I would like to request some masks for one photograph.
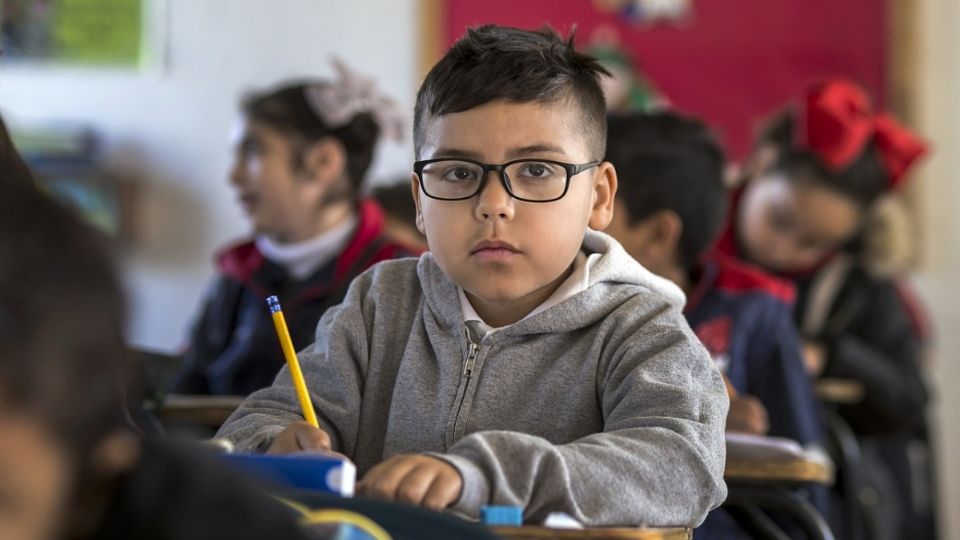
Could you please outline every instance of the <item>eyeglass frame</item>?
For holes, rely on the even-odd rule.
[[[545,203],[554,202],[563,198],[568,191],[571,179],[575,176],[591,168],[599,166],[604,161],[594,161],[581,164],[574,164],[547,159],[527,158],[513,160],[500,164],[488,164],[468,158],[442,157],[416,161],[413,164],[413,171],[416,175],[421,189],[426,196],[434,200],[447,201],[460,201],[470,199],[482,192],[489,177],[489,173],[494,171],[498,173],[500,180],[508,194],[516,200],[533,203]],[[567,174],[563,191],[558,197],[546,200],[536,200],[528,199],[515,195],[510,185],[509,177],[505,174],[505,170],[508,166],[524,162],[533,162],[546,163],[560,166],[564,168]],[[422,176],[423,167],[430,164],[444,161],[457,161],[469,163],[481,167],[482,175],[476,191],[467,196],[455,198],[443,198],[432,195],[426,190]]]

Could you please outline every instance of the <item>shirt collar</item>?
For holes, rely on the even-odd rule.
[[[532,317],[572,297],[588,288],[590,268],[601,256],[598,252],[588,256],[581,250],[574,259],[572,272],[561,284],[551,296],[525,316],[522,320]],[[505,327],[493,327],[489,325],[478,315],[462,288],[458,287],[458,293],[464,322],[476,321],[475,328],[482,336]]]

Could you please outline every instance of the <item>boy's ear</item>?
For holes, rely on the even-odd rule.
[[[417,230],[423,235],[426,236],[425,228],[421,208],[419,182],[416,173],[411,173],[411,185],[412,195],[415,203],[416,211],[416,215],[415,222]]]
[[[604,230],[611,222],[614,210],[614,202],[618,184],[616,170],[610,162],[604,161],[598,167],[595,176],[592,207],[588,226],[594,230]]]
[[[329,186],[338,181],[346,174],[346,151],[342,144],[336,139],[332,137],[326,137],[308,145],[304,150],[302,158],[303,174],[306,178],[325,187]]]
[[[683,223],[677,213],[672,210],[660,210],[643,221],[648,233],[648,249],[663,260],[675,258],[683,231]]]

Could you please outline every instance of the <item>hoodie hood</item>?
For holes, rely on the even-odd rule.
[[[531,334],[573,331],[593,324],[603,319],[622,306],[631,296],[644,296],[648,301],[682,309],[686,299],[681,289],[672,282],[649,271],[629,255],[615,239],[601,232],[587,230],[581,249],[588,255],[596,253],[602,255],[591,265],[587,289],[540,313],[498,330],[507,335]],[[427,306],[448,330],[463,325],[463,316],[458,303],[448,301],[458,295],[457,285],[442,272],[433,255],[429,252],[421,256],[417,269]]]

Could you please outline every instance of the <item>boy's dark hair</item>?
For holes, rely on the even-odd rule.
[[[533,31],[490,25],[468,29],[466,36],[458,40],[427,75],[418,92],[414,120],[414,140],[416,155],[420,159],[426,128],[432,117],[465,111],[498,100],[520,103],[549,103],[569,98],[572,106],[581,111],[579,127],[591,153],[590,159],[603,159],[606,135],[605,101],[599,82],[599,76],[610,74],[593,58],[574,49],[572,34],[567,41],[548,27]]]
[[[316,113],[306,97],[306,91],[310,88],[329,84],[322,81],[297,81],[265,92],[251,95],[242,101],[242,111],[247,118],[267,125],[294,139],[301,146],[295,153],[293,167],[298,170],[303,166],[303,150],[306,145],[327,137],[334,137],[344,146],[348,181],[345,187],[347,192],[337,194],[344,198],[357,199],[366,174],[371,164],[381,130],[371,114],[362,112],[356,115],[346,124],[337,128],[329,127]]]
[[[700,121],[668,112],[650,113],[637,112],[609,116],[608,121],[608,147],[607,158],[615,167],[618,177],[617,198],[626,205],[629,224],[636,224],[662,210],[672,210],[682,220],[682,232],[678,247],[679,263],[688,270],[694,266],[701,255],[714,241],[723,224],[726,210],[726,190],[723,179],[725,163],[723,153],[709,129]]]
[[[393,182],[378,186],[371,191],[370,195],[381,207],[388,216],[408,224],[412,227],[415,227],[416,219],[416,206],[412,194],[408,178],[405,178],[401,181]]]
[[[777,150],[777,156],[772,169],[784,173],[788,180],[802,179],[813,181],[850,198],[862,207],[867,207],[888,189],[889,175],[881,163],[874,144],[867,144],[862,153],[844,170],[835,172],[825,167],[810,151],[800,148],[795,141],[795,121],[791,112],[787,111],[776,116],[770,123],[759,139],[760,144],[770,144]]]
[[[109,257],[105,237],[88,226],[71,212],[27,183],[0,181],[0,352],[0,408],[36,415],[75,456],[84,456],[111,431],[124,424],[125,418],[122,388],[128,374],[128,353],[123,334],[125,308],[120,286]],[[0,164],[0,175],[8,176],[8,162]]]

